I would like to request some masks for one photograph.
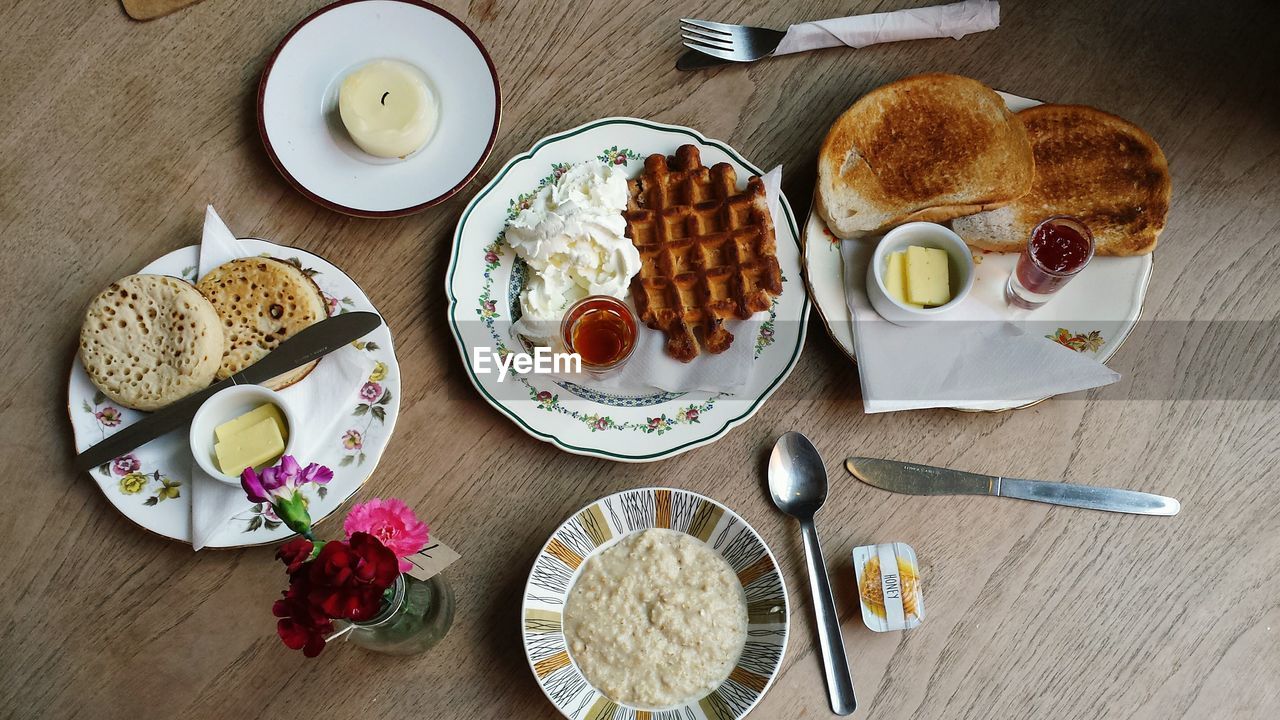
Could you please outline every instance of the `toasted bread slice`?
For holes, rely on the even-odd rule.
[[[865,95],[836,120],[822,145],[818,162],[817,209],[834,233],[846,239],[881,232],[903,222],[919,220],[940,222],[1008,203],[1029,191],[1034,173],[1031,145],[1020,122],[997,93],[976,80],[948,74],[929,74],[909,77],[881,87]]]
[[[1030,193],[1006,206],[953,221],[952,228],[972,247],[999,252],[1021,252],[1036,224],[1052,215],[1073,215],[1091,229],[1098,255],[1127,256],[1153,252],[1170,204],[1171,182],[1167,160],[1157,143],[1141,129],[1123,119],[1091,107],[1071,105],[1040,105],[1018,112],[1030,135],[1035,156],[1036,176]]]

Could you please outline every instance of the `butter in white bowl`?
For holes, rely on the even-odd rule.
[[[206,399],[192,419],[188,437],[192,453],[199,468],[215,479],[231,485],[239,486],[239,476],[245,467],[260,468],[274,463],[281,455],[293,453],[297,423],[293,410],[282,395],[264,386],[246,384],[229,386]]]
[[[873,307],[885,320],[898,325],[911,325],[933,319],[957,306],[967,297],[974,280],[974,261],[970,250],[960,237],[944,226],[925,222],[913,222],[897,227],[880,239],[867,270],[867,293]]]
[[[437,99],[424,73],[416,67],[400,60],[378,59],[362,65],[347,75],[340,86],[338,104],[340,118],[352,140],[364,153],[381,158],[404,158],[418,151],[429,141],[439,123],[439,108]]]

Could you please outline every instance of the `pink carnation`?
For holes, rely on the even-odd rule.
[[[374,498],[366,502],[355,505],[345,519],[344,529],[348,537],[357,532],[367,533],[375,537],[398,557],[400,572],[406,572],[414,566],[405,558],[418,552],[427,544],[429,537],[429,527],[419,520],[411,509],[399,499],[384,499]]]

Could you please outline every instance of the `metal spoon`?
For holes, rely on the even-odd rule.
[[[808,570],[831,710],[838,715],[847,715],[855,711],[856,704],[852,679],[845,652],[842,637],[821,547],[813,518],[825,501],[827,493],[827,475],[820,454],[807,437],[797,432],[788,432],[778,439],[770,457],[768,469],[769,488],[774,503],[781,511],[796,518],[800,523],[808,565]]]

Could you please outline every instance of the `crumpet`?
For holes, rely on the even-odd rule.
[[[91,381],[110,399],[124,406],[145,411],[156,410],[206,387],[213,381],[222,358],[224,339],[217,310],[197,289],[183,280],[163,275],[131,275],[111,284],[89,304],[80,334],[79,357]]]
[[[327,317],[327,306],[321,290],[305,272],[290,263],[268,257],[252,257],[233,260],[217,267],[200,279],[197,288],[212,304],[221,318],[225,347],[217,377],[223,379],[243,370],[264,357],[285,340],[305,328]],[[268,387],[278,390],[298,382],[309,373],[317,360],[262,383]]]

